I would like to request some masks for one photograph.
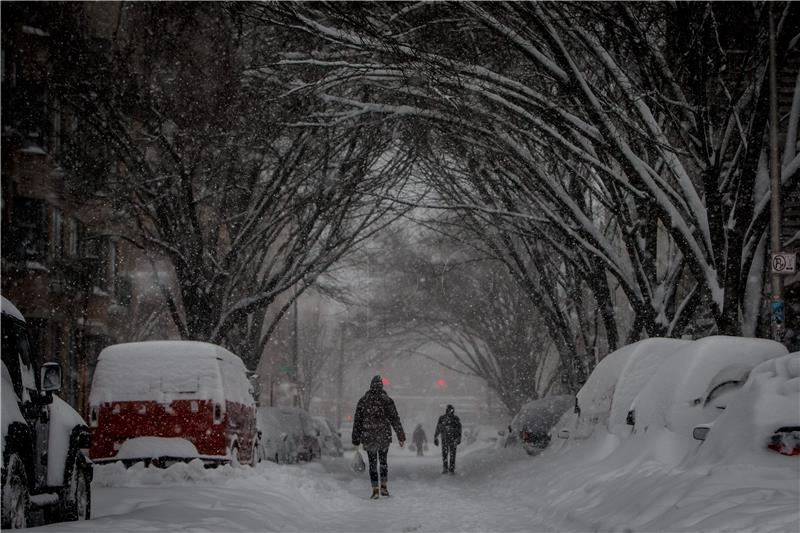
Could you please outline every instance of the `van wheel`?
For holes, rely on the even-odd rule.
[[[65,521],[71,521],[88,520],[90,517],[91,499],[91,487],[89,479],[88,468],[82,455],[78,453],[71,470],[70,480],[65,488],[66,491],[62,503],[62,519]]]
[[[22,461],[16,453],[10,455],[4,473],[2,485],[2,518],[0,526],[4,529],[19,529],[28,527],[30,508],[30,498],[25,469]]]

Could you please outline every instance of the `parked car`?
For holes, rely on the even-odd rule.
[[[567,395],[556,395],[525,403],[511,421],[509,433],[507,437],[505,447],[509,447],[521,443],[524,450],[530,455],[536,455],[548,446],[550,439],[549,433],[565,412],[574,406],[575,396]]]
[[[322,449],[322,454],[337,457],[343,456],[343,450],[342,441],[337,430],[335,430],[332,423],[324,417],[318,416],[313,418],[319,431],[320,438]]]
[[[61,389],[62,373],[59,363],[42,363],[38,354],[31,351],[27,323],[19,310],[7,299],[1,297],[2,369],[2,506],[0,525],[3,529],[27,527],[49,522],[90,519],[91,501],[92,464],[86,457],[90,443],[90,432],[85,422],[79,414],[54,393]]]
[[[800,351],[764,361],[751,370],[747,380],[729,400],[727,405],[714,422],[697,424],[692,431],[696,440],[704,441],[698,452],[698,462],[725,462],[739,464],[753,461],[761,464],[763,460],[782,461],[794,461],[779,456],[800,456],[800,384]]]
[[[638,432],[657,431],[664,428],[691,440],[694,427],[699,424],[713,422],[723,411],[733,395],[746,381],[752,369],[764,361],[787,354],[787,349],[781,344],[773,340],[722,336],[711,336],[696,341],[673,355],[660,366],[657,373],[650,378],[631,404],[627,418],[628,423]]]
[[[187,341],[151,341],[113,345],[100,352],[89,399],[92,436],[91,458],[96,462],[121,461],[127,465],[140,461],[159,465],[198,458],[210,465],[223,464],[255,464],[257,457],[256,409],[245,367],[240,358],[220,346],[203,342]]]
[[[305,410],[294,407],[264,407],[260,409],[271,413],[277,420],[281,431],[289,435],[294,442],[295,456],[294,461],[312,461],[321,457],[321,445],[316,426],[312,418]]]
[[[260,435],[259,442],[259,460],[269,460],[278,463],[295,463],[298,455],[296,437],[289,428],[282,426],[282,418],[278,416],[276,408],[268,407],[259,407],[257,414],[257,422]]]
[[[612,434],[625,435],[631,431],[626,424],[626,416],[636,395],[666,360],[682,349],[688,349],[694,341],[662,338],[650,338],[625,346],[609,354],[599,362],[575,398],[574,408],[565,413],[553,429],[553,433],[560,439],[588,439],[599,429]]]
[[[355,450],[355,446],[353,446],[352,441],[352,436],[353,424],[350,420],[350,422],[345,422],[341,424],[338,430],[341,440],[344,451],[350,451]]]

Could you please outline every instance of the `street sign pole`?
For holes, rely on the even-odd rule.
[[[770,223],[771,241],[771,253],[775,254],[781,251],[781,187],[777,125],[778,118],[777,101],[777,82],[775,28],[772,4],[768,6],[769,34],[769,114],[770,166],[771,204]],[[783,287],[783,280],[780,273],[776,273],[772,267],[771,282],[772,296],[771,300],[772,328],[772,338],[778,341],[782,340],[784,330]]]

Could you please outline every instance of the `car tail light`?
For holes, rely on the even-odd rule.
[[[768,448],[784,455],[793,456],[800,456],[800,426],[788,426],[780,428],[773,433],[767,445]]]

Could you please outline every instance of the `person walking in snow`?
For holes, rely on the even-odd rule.
[[[442,473],[449,473],[454,475],[456,455],[456,446],[461,443],[462,431],[462,427],[459,417],[454,414],[454,407],[447,404],[445,414],[438,419],[434,437],[434,445],[439,446],[438,438],[441,434],[442,440],[442,452],[443,468]]]
[[[427,443],[427,438],[423,428],[422,424],[418,424],[415,429],[412,435],[412,440],[416,448],[417,456],[423,456],[423,448]]]
[[[355,413],[352,434],[352,442],[355,447],[362,445],[368,456],[369,472],[372,489],[371,499],[377,499],[381,496],[389,496],[387,485],[388,470],[387,455],[389,446],[392,441],[391,429],[395,430],[401,448],[405,441],[405,435],[394,402],[384,390],[381,375],[376,375],[372,380],[369,389],[358,402]],[[379,472],[380,474],[380,490],[379,487]]]

